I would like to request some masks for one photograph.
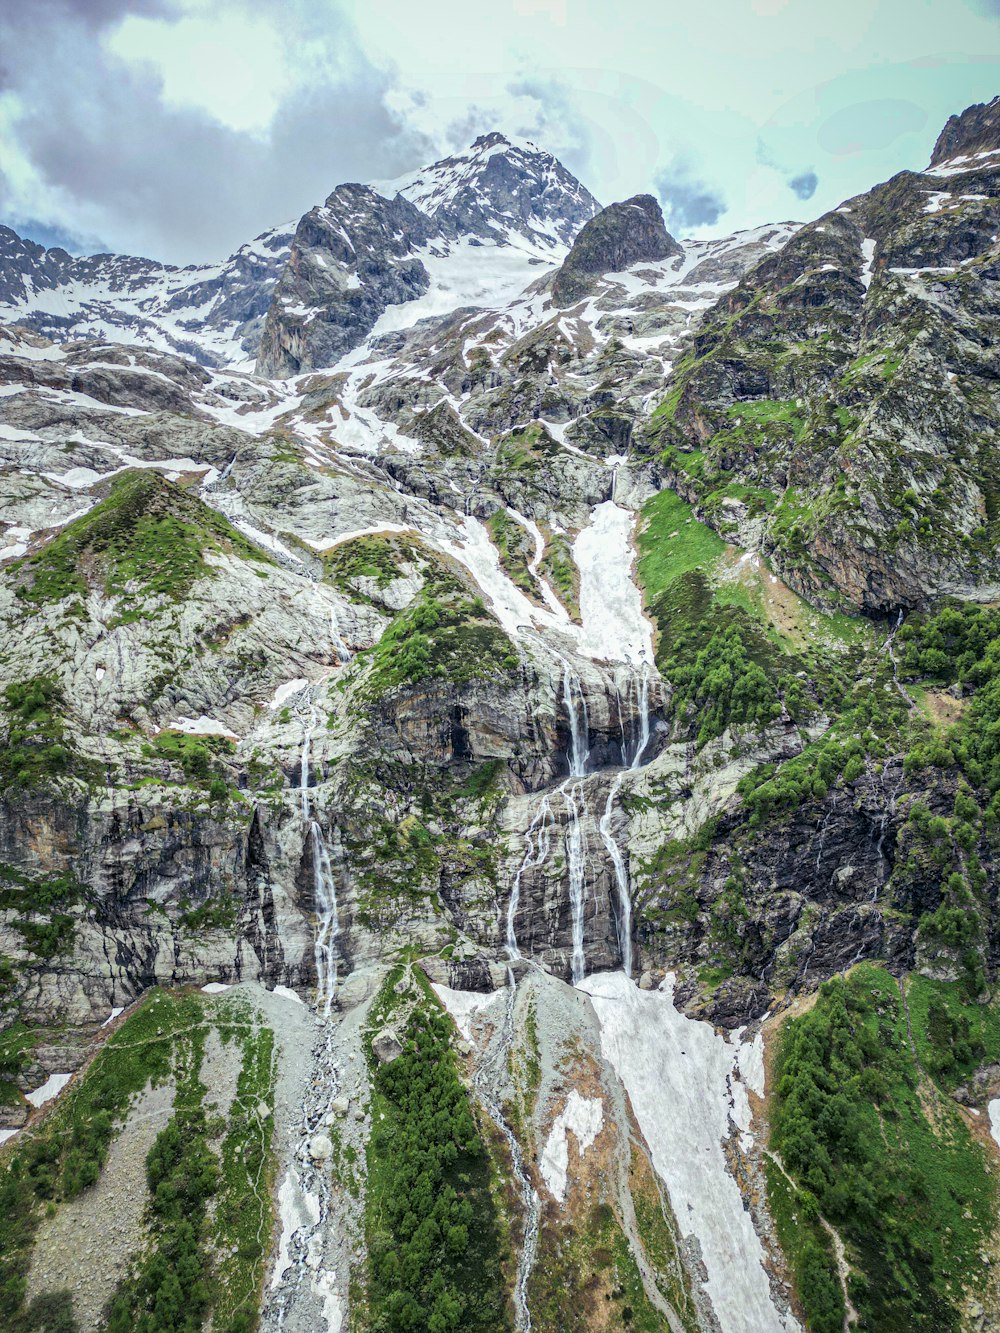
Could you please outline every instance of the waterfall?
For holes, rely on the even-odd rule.
[[[638,710],[640,731],[638,744],[629,767],[635,769],[641,766],[642,760],[649,743],[651,731],[651,718],[649,702],[650,692],[650,669],[647,663],[643,663],[640,680],[638,684]]]
[[[565,808],[566,821],[564,838],[571,919],[571,973],[574,986],[580,984],[586,973],[585,935],[586,877],[588,850],[584,819],[588,814],[584,784],[590,755],[588,711],[582,681],[563,657],[558,657],[562,670],[562,697],[569,725],[570,741],[567,751],[569,774],[557,790]],[[624,711],[622,690],[616,685],[622,767],[611,786],[597,828],[613,867],[617,889],[617,931],[622,967],[630,977],[633,965],[631,932],[632,916],[629,873],[624,855],[611,826],[624,773],[642,767],[653,735],[650,702],[652,670],[645,662],[638,675],[629,671],[625,684]],[[550,797],[544,794],[526,833],[524,853],[513,880],[507,915],[506,948],[510,960],[520,959],[515,926],[524,872],[541,867],[550,854],[554,823]],[[626,729],[625,712],[630,716]]]
[[[340,633],[336,607],[331,603],[330,610],[330,627],[331,639],[341,666],[350,661],[351,653]]]
[[[563,668],[563,697],[569,720],[571,736],[571,743],[568,755],[571,778],[582,778],[586,772],[586,766],[589,755],[589,726],[586,702],[581,681],[564,659],[560,658]]]
[[[641,767],[651,738],[650,685],[651,671],[644,662],[638,681],[630,674],[627,685],[627,701],[631,705],[633,682],[636,690],[636,710],[638,718],[638,736],[635,742],[635,748],[629,761],[621,704],[621,694],[618,690],[618,709],[622,743],[623,770],[617,775],[609,790],[604,811],[599,821],[599,832],[605,848],[610,856],[615,876],[618,898],[618,938],[623,970],[628,977],[632,974],[631,908],[630,881],[624,856],[612,829],[613,812],[625,771],[633,771]]]
[[[560,788],[567,812],[566,850],[572,925],[572,978],[574,986],[582,981],[585,974],[584,931],[584,916],[586,877],[586,839],[582,821],[586,808],[583,785],[589,753],[589,722],[582,682],[563,659],[563,698],[569,719],[571,740],[568,756],[570,775]]]
[[[582,783],[567,783],[561,789],[567,812],[566,848],[572,924],[572,983],[577,986],[583,979],[587,971],[584,948],[584,918],[586,875],[586,841],[581,815],[587,813]]]
[[[611,858],[617,886],[619,907],[618,920],[618,937],[623,970],[628,977],[632,976],[631,906],[629,876],[621,850],[611,828],[614,805],[624,774],[620,772],[610,787],[604,812],[599,822],[599,830],[603,843]]]
[[[309,796],[310,774],[310,752],[311,738],[316,725],[317,717],[315,709],[310,708],[310,721],[304,732],[300,763],[300,784],[301,812],[303,820],[308,823],[310,819],[310,801]]]
[[[329,1019],[337,982],[335,944],[339,929],[337,913],[336,879],[321,828],[315,820],[310,820],[310,831],[313,843],[314,889],[314,905],[318,920],[318,926],[314,947],[314,954],[317,977],[317,1000],[322,1006],[323,1016]]]
[[[512,961],[521,957],[516,940],[515,920],[519,904],[521,880],[526,869],[540,867],[546,860],[550,851],[553,823],[551,806],[548,795],[544,794],[525,836],[526,845],[523,859],[515,875],[508,907],[506,945],[509,957]]]
[[[337,974],[334,947],[339,931],[337,905],[336,878],[321,827],[313,814],[309,793],[311,740],[318,720],[316,709],[310,705],[309,721],[304,731],[300,765],[300,783],[301,813],[307,839],[312,841],[314,885],[314,908],[317,919],[317,930],[314,945],[314,957],[317,979],[317,1001],[325,1018],[329,1018],[336,988]]]

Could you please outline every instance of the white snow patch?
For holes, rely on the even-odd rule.
[[[652,631],[643,614],[641,596],[631,576],[633,557],[630,540],[635,519],[630,512],[610,501],[595,506],[591,524],[580,533],[573,546],[573,555],[580,572],[580,613],[582,622],[581,651],[594,659],[613,661],[624,660],[634,664],[651,663],[653,659]]]
[[[589,1099],[582,1097],[576,1089],[572,1089],[563,1110],[554,1121],[541,1156],[540,1169],[549,1191],[558,1202],[563,1202],[566,1195],[569,1159],[567,1131],[571,1129],[577,1141],[578,1153],[581,1160],[601,1131],[604,1123],[603,1102],[600,1098]]]
[[[72,1077],[72,1073],[57,1073],[50,1075],[46,1081],[38,1088],[26,1094],[26,1098],[34,1107],[40,1107],[57,1096],[70,1081]]]
[[[15,1128],[9,1129],[0,1129],[0,1145],[4,1144],[19,1131]]]
[[[287,699],[297,694],[308,685],[308,681],[304,678],[295,678],[278,686],[271,701],[268,706],[271,711],[277,711]]]
[[[288,987],[279,984],[274,986],[273,991],[274,994],[300,1005],[304,1004],[301,998],[295,991]]]
[[[412,531],[407,525],[387,522],[377,525],[323,538],[303,538],[304,543],[318,551],[325,551],[336,546],[360,537],[393,533]]]
[[[303,1189],[294,1167],[290,1167],[281,1183],[278,1192],[279,1214],[282,1228],[277,1255],[270,1285],[272,1291],[280,1286],[285,1273],[292,1265],[291,1245],[293,1237],[300,1229],[314,1227],[320,1222],[321,1214],[319,1197]]]
[[[214,982],[205,984],[201,989],[204,993],[215,994],[225,992],[232,987],[228,984]]]
[[[681,1232],[697,1236],[708,1276],[705,1285],[723,1333],[789,1333],[799,1327],[791,1315],[781,1316],[772,1303],[763,1250],[740,1190],[728,1169],[723,1144],[734,1136],[733,1124],[749,1123],[746,1090],[735,1078],[741,1063],[741,1049],[717,1034],[710,1024],[686,1018],[672,1004],[674,977],[669,974],[660,991],[640,991],[622,972],[590,976],[581,987],[590,994],[600,1024],[602,1053],[621,1078],[650,1151],[654,1167],[667,1186]]]
[[[235,733],[216,720],[203,715],[195,719],[184,716],[179,717],[175,722],[168,723],[164,730],[180,731],[188,734],[199,735],[213,735],[227,737],[233,739],[238,739]]]
[[[1000,1147],[1000,1097],[990,1101],[988,1105],[988,1112],[990,1123],[990,1127],[991,1135]]]
[[[102,1029],[108,1027],[120,1014],[124,1012],[124,1006],[120,1007],[113,1007],[110,1012],[108,1017],[101,1025]]]
[[[466,1041],[472,1042],[472,1022],[476,1016],[491,1007],[502,993],[498,991],[481,993],[456,990],[441,984],[432,983],[432,987]]]

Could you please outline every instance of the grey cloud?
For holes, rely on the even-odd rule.
[[[728,209],[721,191],[700,178],[683,162],[676,162],[658,174],[654,182],[662,203],[667,229],[676,235],[703,225],[714,225]]]
[[[180,263],[224,256],[262,229],[297,217],[343,181],[394,176],[427,159],[429,141],[403,124],[384,104],[392,81],[363,57],[348,21],[332,11],[322,27],[341,74],[337,80],[300,88],[282,102],[267,137],[234,132],[195,110],[163,106],[159,86],[146,70],[112,59],[105,52],[87,0],[41,0],[42,23],[34,6],[0,11],[0,49],[18,50],[16,67],[8,72],[26,111],[18,126],[19,144],[44,180],[70,202],[64,214],[40,220],[72,233],[99,209],[112,246]],[[308,22],[310,6],[281,6],[258,0],[257,9],[271,9],[288,22]],[[101,0],[93,9],[109,21],[139,7],[124,0]],[[7,218],[16,216],[18,201],[7,196],[0,203]]]
[[[815,194],[818,184],[818,177],[816,171],[808,170],[791,177],[788,181],[789,187],[799,200],[808,200]]]
[[[83,236],[68,230],[56,224],[51,224],[32,218],[14,218],[10,225],[22,237],[46,248],[58,247],[74,255],[99,253],[106,251],[108,247],[97,238]]]

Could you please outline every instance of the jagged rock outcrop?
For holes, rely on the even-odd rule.
[[[509,291],[512,295],[531,280],[534,267],[547,267],[561,259],[579,227],[597,210],[597,202],[559,162],[530,144],[519,145],[496,133],[479,137],[466,153],[450,157],[401,180],[369,186],[343,184],[299,222],[287,268],[275,290],[258,357],[259,373],[282,377],[333,364],[345,353],[361,343],[390,305],[402,305],[431,293],[431,312],[467,303],[477,305],[497,288],[483,271],[484,257],[476,252],[501,247],[519,258]]]
[[[930,167],[938,167],[957,158],[965,160],[978,154],[994,154],[1000,151],[1000,96],[985,104],[976,104],[949,118],[937,140],[931,155]]]
[[[611,204],[594,217],[583,227],[553,281],[552,298],[555,305],[564,308],[574,304],[592,291],[594,278],[607,273],[624,271],[640,261],[660,261],[672,257],[681,258],[685,251],[666,230],[660,205],[651,195],[637,195],[623,202]]]

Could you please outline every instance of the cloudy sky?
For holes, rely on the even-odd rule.
[[[298,216],[342,181],[391,177],[444,155],[490,128],[525,135],[557,154],[604,203],[644,190],[659,194],[672,232],[707,236],[769,220],[811,217],[903,168],[921,168],[947,115],[1000,93],[1000,0],[685,0],[291,0],[0,0],[0,220],[34,239],[78,251],[113,249],[181,263],[222,257],[266,227]]]

